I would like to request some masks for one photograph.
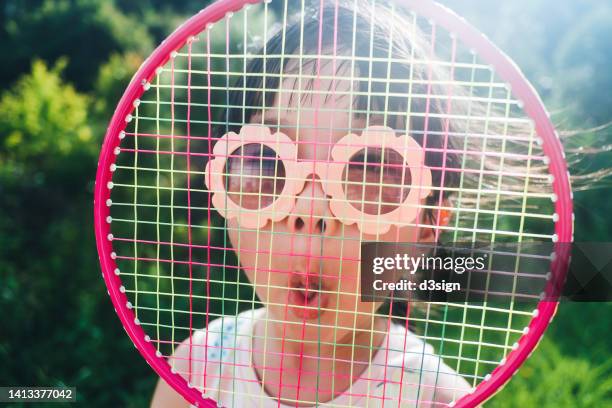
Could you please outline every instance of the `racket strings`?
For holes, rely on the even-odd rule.
[[[410,134],[423,146],[428,158],[426,165],[434,172],[433,196],[415,206],[439,220],[441,211],[452,212],[451,224],[441,226],[418,220],[405,226],[434,229],[436,236],[458,241],[548,240],[553,237],[552,187],[547,165],[532,123],[506,85],[484,63],[440,29],[413,15],[410,26],[402,28],[423,42],[400,44],[395,32],[390,42],[376,46],[372,29],[366,44],[355,44],[353,22],[340,34],[335,8],[324,9],[325,29],[319,33],[318,22],[311,36],[299,22],[297,35],[282,29],[290,25],[284,13],[273,13],[269,5],[258,5],[225,18],[177,52],[159,71],[133,114],[122,141],[113,178],[112,208],[113,244],[125,288],[136,315],[164,357],[171,357],[180,343],[217,318],[264,306],[241,270],[249,271],[269,291],[286,289],[271,279],[289,272],[273,266],[274,257],[297,257],[296,241],[321,242],[339,249],[333,257],[324,250],[309,255],[312,262],[335,260],[341,264],[357,260],[347,248],[364,237],[347,235],[344,225],[336,237],[271,229],[257,239],[253,248],[243,242],[243,236],[254,231],[230,224],[214,210],[202,176],[216,138],[229,131],[238,131],[252,112],[261,111],[261,124],[293,132],[296,145],[327,150],[334,144],[325,136],[315,142],[305,139],[306,132],[329,129],[329,123],[281,124],[279,120],[286,115],[348,114],[351,123],[340,131],[360,134],[364,126],[357,119],[365,119],[366,126],[383,123],[401,134]],[[528,305],[516,304],[513,293],[506,293],[511,300],[498,306],[453,304],[413,306],[401,321],[403,326],[418,333],[450,367],[475,386],[489,374],[512,349],[532,315]],[[386,332],[357,326],[358,318],[391,317],[392,312],[358,308],[358,294],[341,288],[328,290],[318,288],[318,292],[353,300],[352,321],[339,320],[339,310],[316,305],[311,308],[337,314],[332,324],[303,322],[303,332],[331,330],[335,333],[366,330],[370,344],[352,346],[375,348],[375,336]],[[264,365],[269,354],[298,358],[293,344],[335,346],[335,340],[292,339],[289,335],[276,337],[269,326],[287,325],[283,319],[265,319],[263,340],[280,340],[284,345],[281,351],[262,349]],[[254,47],[247,35],[263,27],[268,38],[274,19],[282,21],[277,48],[254,53],[243,52]],[[294,387],[294,401],[303,402],[317,394],[309,385],[280,382],[279,388]],[[312,207],[292,212],[311,223],[315,202],[331,200],[311,193]],[[356,283],[356,277],[342,275],[342,267],[336,276],[319,270],[320,278]],[[331,369],[325,391],[338,392],[335,382],[343,375]],[[518,260],[513,271],[496,271],[490,264],[487,274],[507,273],[518,280],[522,275]],[[270,241],[289,240],[289,250],[271,252]],[[240,264],[234,251],[251,254],[255,267]],[[361,198],[359,204],[382,205],[381,200]],[[274,102],[288,93],[287,106],[277,107]],[[294,50],[287,46],[287,37],[300,38]],[[264,305],[287,309],[287,303],[268,301]],[[231,351],[236,337],[219,349]],[[190,378],[195,374],[193,368],[180,373]],[[337,48],[338,38],[351,47]],[[399,49],[406,56],[391,55],[390,51]],[[411,188],[420,188],[419,180],[411,180]],[[326,47],[318,45],[319,34],[325,39]],[[336,361],[333,357],[320,356],[323,362]],[[355,101],[346,108],[342,97]],[[317,83],[328,82],[329,86],[318,90]],[[316,215],[331,222],[333,215]],[[229,243],[228,233],[240,238]],[[198,360],[193,350],[188,362]],[[260,178],[278,179],[275,173]],[[292,84],[287,90],[282,85],[286,81]],[[250,70],[260,64],[260,72]],[[240,381],[231,374],[226,379]]]

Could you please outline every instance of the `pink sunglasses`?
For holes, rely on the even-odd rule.
[[[425,156],[423,148],[409,135],[397,136],[392,128],[381,126],[372,126],[365,129],[360,136],[351,133],[344,136],[331,148],[332,161],[297,161],[298,145],[282,132],[272,133],[268,127],[255,125],[244,125],[239,134],[229,132],[219,139],[213,149],[213,158],[208,162],[205,172],[205,184],[212,194],[212,202],[217,211],[226,219],[236,218],[242,228],[262,228],[269,221],[279,221],[288,216],[294,207],[297,195],[304,189],[305,183],[313,174],[320,178],[323,191],[330,197],[329,202],[330,210],[338,220],[348,225],[356,223],[363,234],[385,234],[392,225],[407,226],[417,218],[421,200],[428,196],[431,190],[431,171],[424,164]]]

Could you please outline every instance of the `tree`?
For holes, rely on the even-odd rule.
[[[80,93],[61,79],[66,62],[62,60],[50,69],[39,59],[33,63],[30,73],[21,77],[12,88],[0,96],[0,310],[11,315],[2,322],[0,337],[1,384],[18,385],[76,386],[79,390],[79,401],[88,406],[127,406],[129,401],[139,407],[146,405],[155,378],[126,338],[106,296],[103,282],[100,278],[93,236],[92,191],[98,146],[92,132],[91,98]],[[116,391],[98,396],[100,387]]]
[[[98,67],[109,58],[112,53],[130,51],[145,55],[152,49],[152,42],[145,25],[119,12],[112,1],[86,0],[30,1],[8,0],[0,13],[0,52],[3,56],[3,63],[0,67],[0,84],[7,86],[22,72],[26,71],[33,58],[39,58],[51,63],[66,55],[70,61],[65,70],[66,77],[81,90],[89,90],[97,75]]]
[[[92,135],[87,116],[88,112],[89,98],[77,92],[72,86],[63,84],[60,75],[66,66],[66,60],[61,59],[50,71],[44,62],[37,60],[33,63],[31,73],[21,78],[10,91],[5,92],[0,100],[0,160],[3,164],[4,172],[9,171],[29,177],[39,174],[44,180],[45,174],[57,168],[56,164],[58,159],[66,159],[75,154],[93,154],[91,143]]]

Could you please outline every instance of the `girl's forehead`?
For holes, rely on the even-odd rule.
[[[282,75],[279,88],[275,90],[275,96],[273,105],[255,117],[254,123],[263,120],[266,124],[296,131],[302,134],[308,134],[324,132],[330,132],[341,136],[357,129],[363,128],[363,118],[358,118],[354,109],[355,89],[350,66],[328,59],[318,60],[314,59],[304,62],[301,66],[291,60],[287,65]]]

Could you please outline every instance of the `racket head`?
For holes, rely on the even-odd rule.
[[[101,151],[97,170],[94,205],[94,213],[96,240],[103,276],[111,299],[124,328],[140,353],[157,373],[161,377],[189,401],[198,406],[216,406],[215,402],[205,398],[200,390],[171,368],[166,359],[170,356],[160,353],[151,332],[145,329],[135,313],[133,299],[128,295],[117,261],[116,242],[111,214],[114,183],[113,179],[117,169],[116,163],[124,142],[126,129],[135,118],[134,112],[137,108],[143,95],[148,92],[161,67],[167,66],[179,51],[183,50],[217,23],[242,10],[246,5],[258,3],[254,1],[225,0],[214,3],[184,23],[161,44],[142,65],[133,78],[120,101],[110,122]],[[552,176],[550,185],[554,210],[554,232],[552,239],[556,246],[571,242],[573,228],[572,195],[563,149],[558,136],[537,93],[514,63],[482,34],[463,19],[445,7],[427,0],[406,0],[401,2],[421,18],[426,19],[455,36],[466,47],[474,49],[480,60],[490,64],[496,75],[508,85],[514,98],[522,104],[522,110],[533,122],[538,144],[548,167],[547,171]],[[531,319],[524,332],[495,368],[481,380],[471,392],[452,404],[457,407],[472,407],[484,402],[506,383],[535,348],[554,315],[557,305],[555,301],[541,301],[533,311]],[[565,255],[556,258],[551,265],[553,275],[562,276],[568,259]],[[559,246],[559,253],[564,254],[563,249]]]

